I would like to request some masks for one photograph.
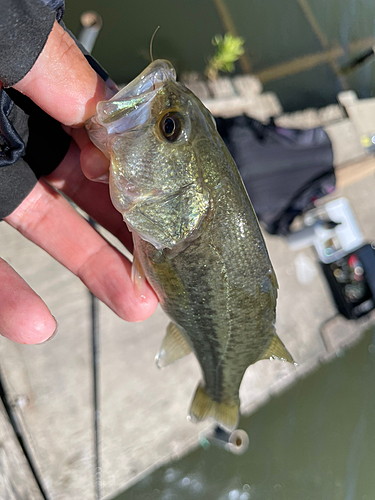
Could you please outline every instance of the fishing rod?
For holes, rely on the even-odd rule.
[[[100,339],[99,316],[99,302],[92,292],[90,292],[91,318],[91,342],[92,364],[92,390],[93,412],[94,450],[94,478],[95,500],[102,500],[102,468],[101,445],[101,420],[100,397]],[[82,14],[80,19],[81,29],[78,36],[78,40],[88,52],[92,51],[97,37],[102,26],[102,20],[99,14],[94,11],[89,11]],[[93,228],[96,229],[96,223],[90,216],[88,221]]]
[[[346,64],[341,67],[340,70],[340,74],[342,75],[346,75],[352,72],[357,69],[360,66],[367,62],[374,57],[375,53],[375,45],[372,46],[372,47],[361,53],[353,59]]]

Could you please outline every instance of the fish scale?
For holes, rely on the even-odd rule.
[[[277,282],[256,216],[236,166],[218,133],[212,116],[195,95],[177,81],[170,62],[158,60],[154,62],[138,77],[108,102],[99,103],[97,114],[87,125],[91,139],[111,159],[110,180],[111,199],[133,233],[134,245],[134,268],[142,271],[157,295],[164,310],[172,320],[157,358],[158,366],[165,366],[193,350],[202,369],[202,380],[191,403],[190,416],[197,421],[210,417],[229,430],[236,427],[239,414],[239,387],[247,367],[260,359],[275,358],[293,362],[291,357],[276,334],[274,325],[277,293]]]

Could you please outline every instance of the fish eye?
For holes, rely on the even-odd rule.
[[[160,122],[160,130],[164,138],[169,142],[174,142],[180,138],[182,130],[182,117],[179,113],[175,112],[169,112],[163,116]]]

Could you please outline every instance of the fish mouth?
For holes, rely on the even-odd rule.
[[[123,88],[108,101],[105,101],[98,103],[99,107],[98,112],[102,104],[119,102],[152,93],[157,90],[168,81],[172,80],[176,81],[176,73],[174,68],[170,62],[166,60],[157,60],[152,62],[148,67],[133,80]]]
[[[174,68],[170,62],[166,60],[155,60],[137,77],[110,100],[114,100],[117,98],[126,98],[138,96],[147,93],[155,91],[165,83],[170,80],[176,81],[176,73]]]
[[[151,107],[149,104],[155,97],[159,93],[161,88],[168,82],[176,82],[176,73],[171,63],[165,60],[156,60],[149,65],[143,72],[127,85],[108,101],[102,101],[98,103],[96,108],[97,114],[88,120],[85,124],[92,142],[109,158],[109,152],[112,139],[115,135],[129,131],[145,124],[151,118]]]
[[[176,73],[172,65],[168,61],[162,60],[156,60],[149,65],[143,72],[108,101],[102,101],[97,104],[97,114],[96,119],[98,124],[106,128],[108,134],[117,134],[134,128],[144,124],[150,118],[150,106],[147,105],[168,81],[176,81]]]

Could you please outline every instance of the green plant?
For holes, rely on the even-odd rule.
[[[220,35],[216,35],[212,40],[212,44],[216,47],[216,51],[213,57],[209,61],[205,70],[206,76],[211,80],[216,79],[219,71],[226,72],[233,72],[235,68],[234,64],[244,52],[243,44],[245,40],[241,37],[235,36],[229,33],[225,33],[224,37]]]

